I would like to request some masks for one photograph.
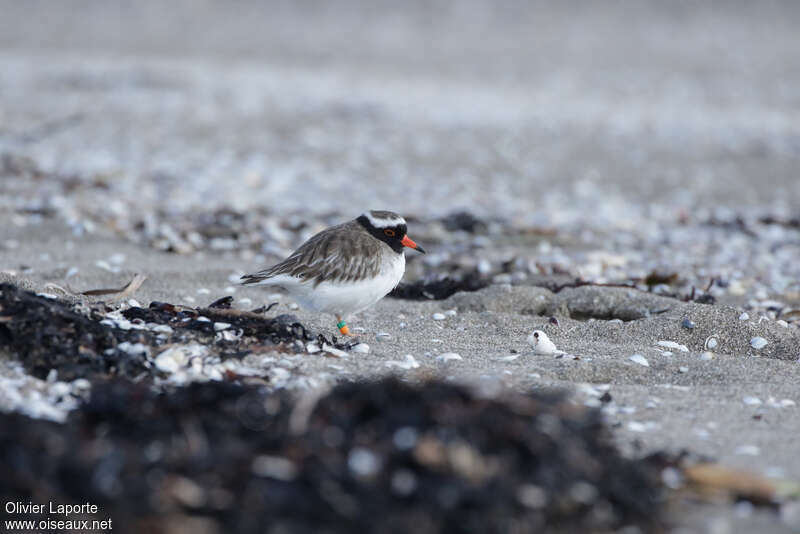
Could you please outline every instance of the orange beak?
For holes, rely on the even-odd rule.
[[[414,249],[421,253],[425,254],[425,250],[422,247],[418,246],[415,242],[406,235],[401,241],[401,244],[406,247]]]

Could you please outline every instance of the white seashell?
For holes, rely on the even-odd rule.
[[[214,331],[219,332],[227,329],[230,328],[231,324],[230,323],[220,322],[215,322],[214,325]]]
[[[392,335],[386,332],[379,332],[377,333],[376,334],[376,340],[381,341],[388,341],[392,339]]]
[[[703,361],[709,361],[713,359],[715,355],[711,352],[705,352],[700,355],[700,359]]]
[[[635,421],[629,421],[627,424],[627,429],[633,432],[643,433],[647,431],[648,429],[647,425],[643,423]]]
[[[743,445],[738,447],[734,450],[734,454],[741,455],[757,456],[760,455],[760,448],[755,445]]]
[[[745,321],[749,319],[750,317],[748,313],[747,312],[743,312],[739,317],[740,322],[741,321]]]
[[[323,351],[341,358],[346,358],[349,356],[347,352],[335,348],[323,342],[322,349]]]
[[[708,350],[713,350],[717,348],[718,346],[718,341],[714,334],[711,336],[707,337],[704,343],[704,348]]]
[[[443,353],[437,356],[437,360],[445,362],[452,360],[461,360],[463,359],[461,355],[457,353],[449,352],[447,353]]]
[[[533,352],[537,354],[545,354],[550,355],[552,354],[563,353],[563,351],[559,351],[555,345],[543,331],[539,330],[536,330],[528,336],[527,341],[533,348]]]
[[[163,372],[172,373],[176,372],[184,362],[178,360],[180,358],[173,354],[173,350],[167,350],[156,357],[155,362],[156,367]]]
[[[420,365],[415,358],[410,354],[406,354],[404,361],[395,361],[397,360],[386,361],[385,364],[388,367],[396,367],[402,369],[414,369],[419,367]]]
[[[656,341],[656,345],[667,348],[681,351],[682,352],[689,352],[689,349],[684,345],[671,341]]]
[[[503,356],[499,356],[491,359],[495,360],[493,361],[504,362],[510,362],[515,360],[519,358],[520,354],[513,354],[511,355]]]
[[[761,405],[762,401],[758,398],[753,396],[745,396],[742,400],[744,404],[750,406],[754,406]]]
[[[436,321],[442,321],[446,319],[446,316],[442,313],[435,313],[432,315],[432,319]]]
[[[230,330],[226,330],[220,331],[216,334],[215,339],[225,341],[235,341],[241,338],[243,332],[241,330],[237,331]]]
[[[759,350],[763,348],[768,344],[767,340],[762,337],[755,337],[750,340],[750,344],[754,349]]]
[[[628,359],[633,362],[646,367],[649,367],[649,363],[647,359],[643,356],[639,354],[635,354],[631,356]]]
[[[126,258],[125,254],[121,253],[116,253],[111,256],[108,259],[109,262],[117,265],[121,264],[125,262]]]
[[[681,366],[680,368],[679,366],[679,372],[682,373],[688,373],[689,369],[689,368],[685,366]]]
[[[208,348],[202,345],[195,344],[169,348],[158,355],[154,361],[157,368],[164,372],[173,373],[177,372],[180,368],[186,366],[192,359],[199,362],[198,358],[208,354]]]
[[[149,357],[150,352],[150,348],[142,343],[131,343],[126,341],[121,343],[117,345],[118,350],[120,350],[126,353],[131,355],[135,355],[142,354]]]

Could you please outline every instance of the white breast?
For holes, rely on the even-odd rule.
[[[271,284],[283,286],[301,306],[317,311],[337,315],[344,317],[370,307],[394,289],[402,278],[405,268],[405,255],[401,254],[387,254],[385,263],[376,277],[354,282],[333,282],[325,281],[315,286],[308,282],[301,282],[296,278],[286,275],[280,275],[270,279]]]

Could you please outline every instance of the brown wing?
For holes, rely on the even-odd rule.
[[[283,261],[267,269],[243,277],[243,284],[253,284],[283,274],[289,275],[302,280],[314,281],[314,286],[324,281],[346,282],[359,280],[377,275],[386,250],[391,251],[387,245],[362,230],[358,224],[353,221],[329,228],[313,236]]]

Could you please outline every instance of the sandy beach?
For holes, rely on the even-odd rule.
[[[487,393],[567,390],[574,405],[599,408],[619,450],[628,457],[681,451],[778,480],[800,481],[796,437],[800,432],[800,198],[799,11],[792,3],[706,5],[697,4],[507,5],[502,10],[478,1],[458,5],[414,3],[402,7],[350,2],[340,9],[310,5],[245,3],[236,10],[217,2],[112,6],[99,1],[70,4],[0,2],[0,272],[0,281],[73,302],[108,300],[71,293],[124,286],[137,272],[148,278],[131,296],[111,304],[107,314],[160,302],[198,308],[230,295],[234,310],[248,311],[277,301],[264,317],[292,314],[312,333],[335,334],[335,318],[299,309],[283,292],[239,286],[238,277],[276,262],[317,231],[371,209],[391,209],[407,216],[410,234],[429,254],[409,255],[405,284],[477,277],[485,287],[436,300],[385,299],[350,320],[364,346],[336,357],[320,352],[273,350],[241,360],[262,373],[271,388],[296,393],[393,374],[417,383],[436,378]],[[796,532],[800,527],[800,506],[791,500],[768,506],[685,501],[668,513],[672,532]],[[14,352],[0,347],[0,410],[49,419],[64,418],[79,402],[52,401],[53,381],[31,372]],[[535,330],[543,330],[563,354],[536,354],[526,339]]]

